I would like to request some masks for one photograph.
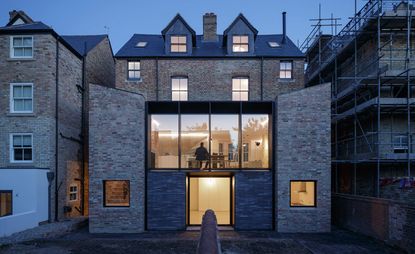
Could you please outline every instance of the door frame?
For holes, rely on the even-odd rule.
[[[192,175],[188,174],[186,177],[186,183],[187,181],[186,188],[186,226],[199,226],[202,224],[190,224],[190,179],[193,178],[227,178],[229,179],[230,199],[229,208],[230,206],[230,215],[229,213],[230,219],[229,217],[230,224],[218,224],[218,226],[233,226],[234,224],[234,193],[233,187],[234,185],[234,175],[223,176],[213,175]]]

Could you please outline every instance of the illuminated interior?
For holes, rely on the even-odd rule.
[[[313,207],[316,205],[315,202],[315,198],[316,182],[314,181],[291,181],[291,193],[290,206],[295,207]]]
[[[217,219],[219,225],[231,225],[231,179],[228,177],[190,177],[189,185],[189,225],[197,225],[201,224],[203,215],[207,209],[211,209],[215,212]]]

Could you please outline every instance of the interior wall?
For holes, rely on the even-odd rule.
[[[203,212],[208,209],[212,209],[216,212],[226,211],[226,212],[230,211],[230,178],[195,178],[199,181],[198,188],[199,186],[198,197],[199,201],[198,206],[198,210]]]

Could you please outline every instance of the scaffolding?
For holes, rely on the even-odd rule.
[[[414,87],[415,69],[415,26],[413,18],[415,11],[413,1],[403,0],[369,0],[358,12],[355,0],[355,14],[337,34],[340,18],[321,18],[321,6],[318,19],[311,19],[315,23],[310,34],[300,47],[307,57],[307,66],[305,77],[307,86],[328,82],[332,82],[332,163],[334,192],[342,192],[341,188],[347,185],[347,193],[359,195],[363,192],[357,189],[358,174],[367,174],[373,183],[366,195],[381,197],[381,168],[400,168],[405,171],[404,176],[410,181],[414,175],[415,149],[414,135],[415,131],[415,91]],[[349,183],[345,184],[338,173],[344,169],[351,170]],[[373,174],[357,172],[370,167]]]

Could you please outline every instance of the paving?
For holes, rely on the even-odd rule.
[[[83,228],[64,235],[0,246],[0,254],[19,254],[32,253],[36,254],[73,253],[97,253],[101,254],[114,253],[144,253],[149,254],[174,253],[196,253],[199,231],[173,232],[148,232],[140,234],[89,234],[87,228]],[[284,234],[273,232],[259,232],[253,231],[247,232],[221,231],[220,236],[222,251],[225,254],[276,253],[299,254],[313,253],[317,254],[336,253],[342,254],[351,253],[386,253],[399,254],[404,252],[368,237],[335,228],[331,233],[313,234]]]

